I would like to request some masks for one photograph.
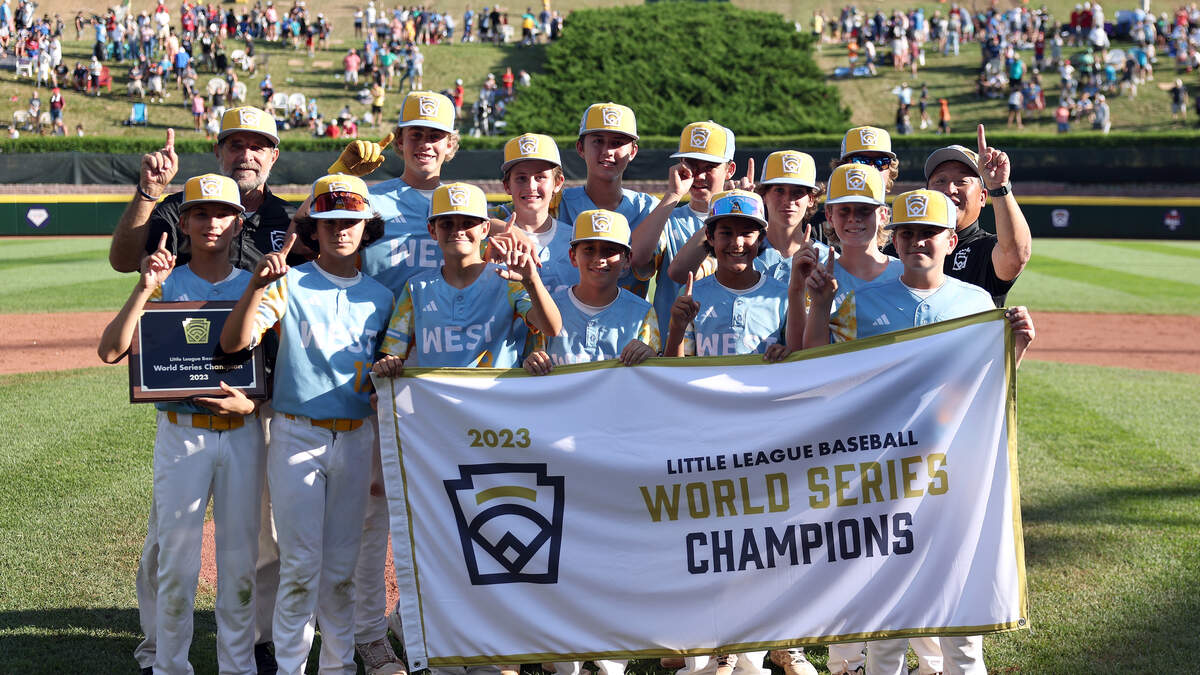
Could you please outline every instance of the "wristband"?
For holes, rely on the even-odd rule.
[[[1011,183],[1009,182],[995,189],[987,190],[988,195],[992,197],[1002,197],[1009,194],[1011,191]]]
[[[138,195],[144,199],[150,202],[157,202],[158,198],[151,195],[142,189],[139,182],[135,184],[135,186]]]

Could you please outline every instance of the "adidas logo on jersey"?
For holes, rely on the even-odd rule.
[[[891,324],[886,314],[878,316],[872,323],[872,326],[887,326]]]
[[[436,302],[431,300],[430,302],[425,305],[422,309],[422,311],[429,312],[437,312],[438,310]]]

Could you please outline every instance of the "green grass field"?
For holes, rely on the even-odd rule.
[[[1191,672],[1200,637],[1193,628],[1200,619],[1200,457],[1193,423],[1200,415],[1200,376],[1034,362],[1023,365],[1019,381],[1020,468],[1032,629],[985,638],[990,672],[1059,673]],[[149,407],[127,404],[125,368],[113,367],[30,375],[0,376],[0,419],[7,432],[0,439],[0,569],[0,672],[45,673],[77,670],[106,673],[135,672],[131,653],[139,638],[133,582],[150,496],[153,413]],[[1032,265],[1009,299],[1039,310],[1199,312],[1200,247],[1196,244],[1039,240]],[[0,313],[44,309],[116,309],[133,281],[106,270],[107,238],[6,242],[0,248]],[[216,671],[211,596],[200,593],[192,658],[198,672]],[[99,290],[83,300],[61,297],[96,280]],[[637,674],[658,673],[657,667],[646,661],[630,669]],[[822,666],[824,650],[814,649],[809,657]],[[1135,288],[1136,292],[1118,293],[1114,287]]]

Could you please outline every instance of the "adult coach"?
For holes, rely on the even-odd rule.
[[[271,169],[278,156],[278,137],[273,117],[256,108],[245,106],[227,110],[222,117],[221,130],[213,150],[220,166],[220,173],[236,180],[246,214],[243,228],[230,250],[231,261],[235,267],[252,270],[262,256],[282,248],[294,208],[270,191],[266,184]],[[160,199],[180,166],[174,147],[174,130],[168,128],[165,146],[160,150],[143,156],[136,191],[113,232],[109,256],[111,267],[120,272],[136,271],[143,255],[152,253],[164,232],[168,234],[167,247],[183,265],[189,258],[189,244],[178,228],[182,192]],[[294,253],[296,263],[303,263],[302,255]]]
[[[263,255],[283,247],[294,208],[271,192],[265,183],[278,156],[278,138],[273,118],[257,108],[247,106],[226,110],[214,150],[222,174],[236,181],[245,212],[243,228],[230,246],[230,260],[235,267],[252,270]],[[190,259],[190,244],[179,228],[183,191],[159,200],[179,168],[172,129],[168,129],[165,147],[143,156],[136,192],[114,230],[109,253],[110,265],[118,272],[137,271],[143,256],[154,251],[165,232],[168,250],[177,255],[177,265]],[[275,663],[271,641],[271,625],[278,578],[278,551],[273,538],[267,498],[263,497],[256,581],[256,660],[260,673],[274,673]],[[157,592],[158,552],[156,514],[152,511],[136,579],[140,623],[145,637],[133,653],[144,673],[150,672],[156,653],[156,627],[154,615]],[[304,263],[304,258],[298,255],[292,264]]]
[[[997,307],[1003,306],[1007,294],[1030,259],[1032,244],[1029,226],[1013,194],[1010,179],[1011,168],[1007,154],[986,144],[984,124],[978,125],[978,153],[958,144],[938,149],[927,158],[924,167],[927,188],[941,192],[950,197],[957,209],[956,229],[958,240],[956,247],[944,262],[944,271],[947,275],[981,287],[989,293]],[[979,224],[979,216],[990,195],[992,199],[996,234],[987,233]],[[895,255],[894,248],[889,245],[889,255]]]

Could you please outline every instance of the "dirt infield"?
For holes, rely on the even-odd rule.
[[[1037,338],[1028,355],[1029,359],[1094,365],[1200,374],[1200,316],[1085,314],[1037,312],[1033,315],[1037,328]],[[81,368],[103,365],[94,351],[104,327],[112,317],[111,311],[64,314],[18,314],[0,315],[0,374]]]

